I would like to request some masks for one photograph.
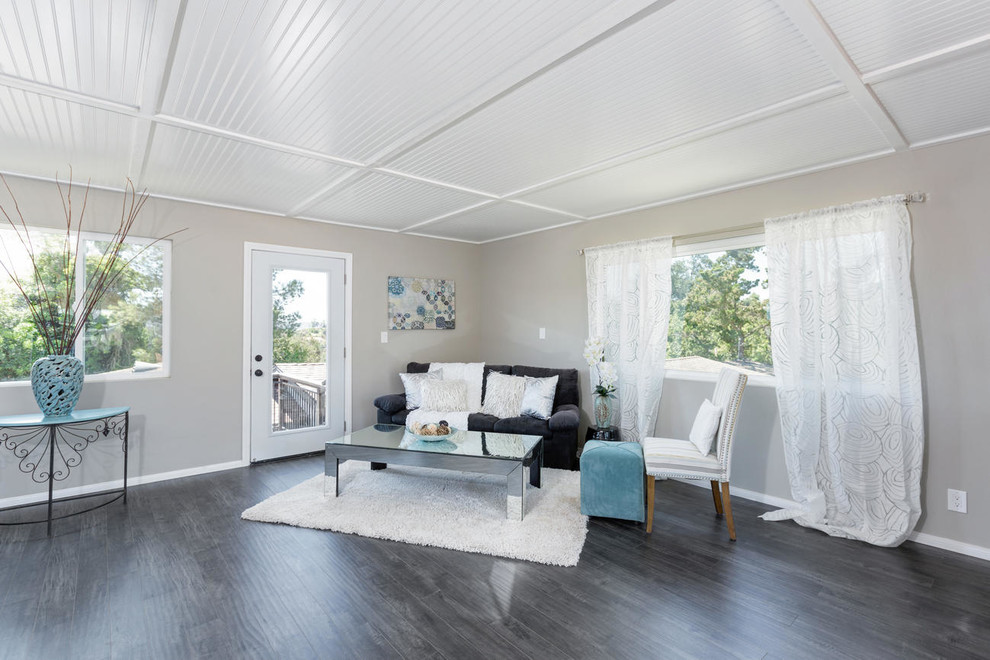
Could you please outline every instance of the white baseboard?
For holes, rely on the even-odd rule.
[[[914,531],[909,535],[908,540],[924,545],[935,547],[968,556],[990,561],[990,548],[967,543],[922,532]],[[794,501],[749,490],[732,486],[731,495],[779,508],[786,508],[797,505]],[[703,488],[709,490],[709,481],[676,479],[678,481]]]
[[[990,548],[983,547],[925,533],[916,531],[909,535],[908,540],[918,543],[985,560],[990,561]]]
[[[731,488],[731,496],[750,500],[778,508],[785,508],[796,506],[796,502],[791,500],[754,491],[737,487],[733,485]],[[677,481],[710,490],[710,482],[706,480],[673,479]]]
[[[185,469],[162,473],[135,476],[128,479],[128,487],[133,486],[158,482],[243,467],[249,464],[240,460]],[[123,479],[105,482],[55,490],[53,494],[56,499],[84,495],[123,488]],[[0,509],[47,502],[47,492],[43,492],[0,499]]]

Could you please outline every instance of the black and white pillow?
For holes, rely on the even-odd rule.
[[[418,408],[422,405],[422,384],[424,380],[442,380],[442,370],[425,373],[400,373],[399,375],[405,389],[406,401],[406,407],[410,410]]]
[[[462,412],[468,410],[468,384],[462,380],[427,379],[422,382],[422,409],[427,411],[448,412]]]
[[[482,413],[502,418],[516,417],[520,416],[522,401],[526,386],[526,380],[522,377],[507,375],[492,371],[487,375],[485,399],[482,409]]]
[[[525,377],[525,389],[521,404],[521,415],[546,420],[551,416],[559,377],[555,376],[543,378]]]

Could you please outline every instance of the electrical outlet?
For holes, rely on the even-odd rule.
[[[382,344],[384,344],[388,343],[388,332],[383,331],[381,334],[380,339]]]
[[[953,489],[948,489],[948,510],[963,513],[967,513],[967,492]]]
[[[542,327],[540,328],[539,329],[539,339],[543,340],[546,339],[546,329]]]

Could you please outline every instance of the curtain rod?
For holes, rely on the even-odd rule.
[[[763,222],[758,222],[705,232],[675,236],[673,240],[675,245],[680,244],[702,242],[697,239],[712,237],[713,239],[737,232],[750,230],[761,229],[765,226]],[[921,203],[926,202],[928,198],[927,193],[921,192],[912,192],[903,195],[905,203]],[[585,248],[581,248],[576,251],[579,256],[585,255]],[[724,236],[726,239],[730,236]]]

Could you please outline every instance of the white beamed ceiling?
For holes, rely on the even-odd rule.
[[[528,0],[365,2],[358,0],[130,0],[8,0],[0,4],[0,172],[48,179],[68,172],[102,186],[121,187],[126,176],[156,195],[283,216],[481,243],[577,222],[602,221],[626,212],[990,131],[990,0],[661,0]]]

